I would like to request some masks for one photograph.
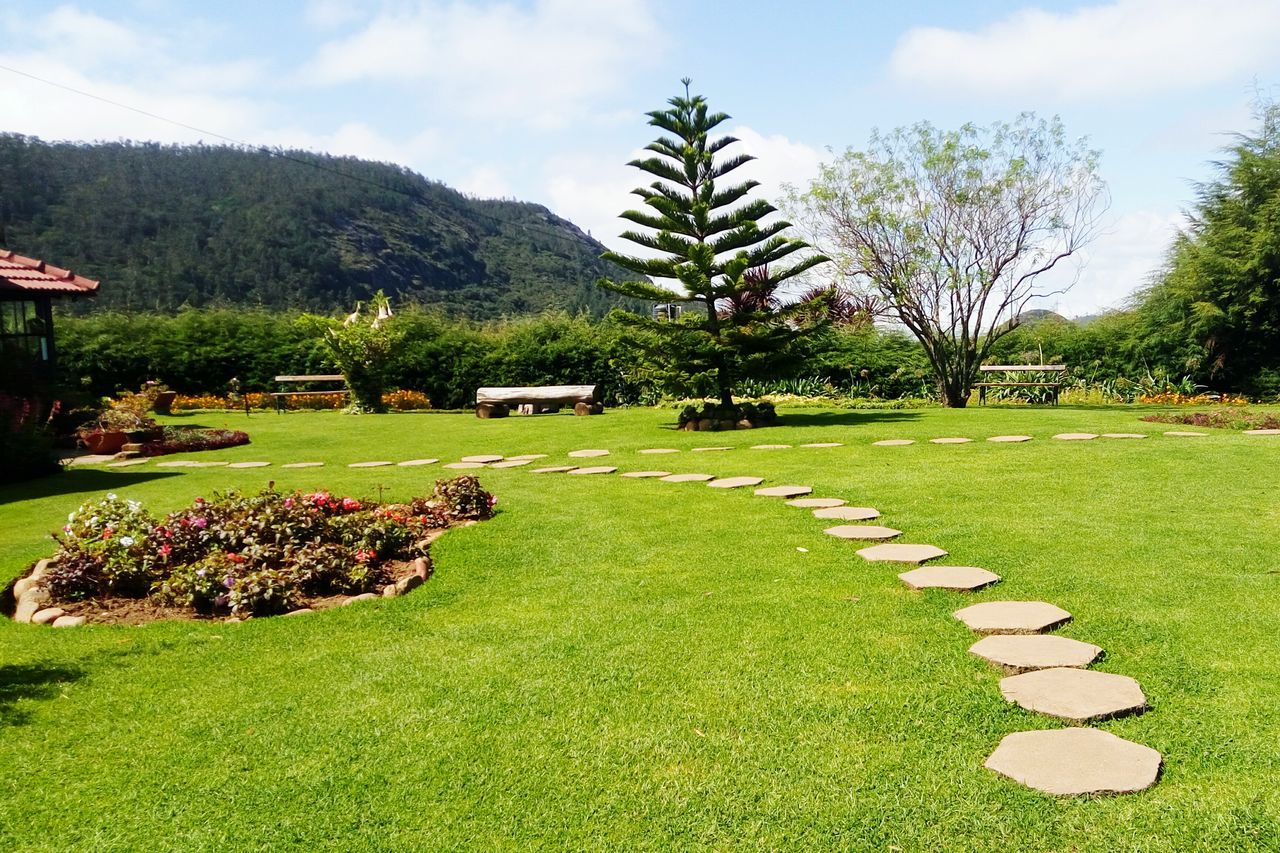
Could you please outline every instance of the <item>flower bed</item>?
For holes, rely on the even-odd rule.
[[[145,456],[155,456],[176,453],[219,449],[249,444],[251,440],[246,432],[235,430],[204,428],[174,427],[165,426],[162,439],[142,443],[140,452]]]
[[[1192,426],[1241,430],[1254,429],[1280,429],[1280,413],[1266,412],[1254,412],[1228,409],[1205,412],[1194,412],[1182,414],[1155,414],[1144,416],[1142,421],[1170,424],[1188,425]]]
[[[495,500],[473,476],[438,481],[431,497],[400,504],[365,501],[318,492],[281,493],[271,487],[253,496],[232,491],[194,500],[191,506],[156,520],[138,502],[111,496],[82,505],[54,537],[58,544],[55,554],[13,585],[14,619],[25,622],[75,624],[87,621],[146,621],[152,618],[247,617],[272,615],[345,603],[353,597],[396,596],[414,588],[430,577],[429,543],[444,530],[492,517]]]
[[[249,408],[267,410],[275,408],[275,399],[268,393],[252,392],[234,398],[215,395],[178,395],[172,405],[172,411],[224,410],[228,411],[243,410],[247,402]],[[342,410],[351,403],[346,394],[317,392],[312,394],[287,398],[287,407],[291,409],[310,410]],[[428,410],[432,408],[430,397],[420,392],[403,390],[384,393],[382,399],[387,408],[394,411]]]

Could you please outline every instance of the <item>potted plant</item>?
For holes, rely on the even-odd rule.
[[[79,436],[87,448],[94,454],[113,454],[119,452],[125,444],[131,441],[148,441],[159,429],[158,425],[151,419],[137,412],[128,405],[117,405],[109,401],[93,422],[79,431]]]
[[[141,394],[150,400],[150,410],[157,414],[170,416],[173,403],[178,393],[171,390],[164,384],[156,380],[148,380],[143,386]]]

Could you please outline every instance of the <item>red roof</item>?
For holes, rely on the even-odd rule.
[[[0,293],[9,292],[16,290],[37,293],[82,295],[96,293],[100,283],[75,274],[69,270],[56,267],[42,261],[22,256],[8,250],[0,249]]]

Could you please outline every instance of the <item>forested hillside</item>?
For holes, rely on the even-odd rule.
[[[347,307],[381,288],[401,302],[412,300],[477,319],[533,313],[552,308],[600,314],[625,301],[594,286],[597,278],[625,274],[598,258],[603,247],[571,223],[536,204],[471,199],[440,183],[393,165],[305,153],[127,143],[51,144],[27,137],[0,134],[0,245],[104,281],[100,296],[73,306],[80,311],[111,309],[167,311],[183,306],[243,305],[328,311]]]

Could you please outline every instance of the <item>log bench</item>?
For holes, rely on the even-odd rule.
[[[563,405],[573,405],[575,415],[602,414],[603,404],[596,401],[596,385],[567,385],[562,386],[503,387],[479,388],[476,393],[476,416],[480,418],[493,418],[506,417],[514,405],[521,413],[536,414],[555,412]]]
[[[345,386],[345,376],[340,375],[279,375],[274,377],[275,381],[282,384],[297,383],[342,383],[343,387],[337,389],[323,390],[281,391],[271,393],[278,413],[282,413],[287,407],[288,400],[293,397],[324,394],[338,394],[349,395],[349,390]]]
[[[1051,405],[1058,405],[1061,382],[1056,380],[1044,381],[1004,381],[982,382],[974,384],[979,392],[979,405],[985,405],[987,388],[1018,387],[1043,387],[1051,390]],[[1040,373],[1060,373],[1066,370],[1066,365],[1058,364],[1047,365],[984,365],[979,368],[981,372],[1010,374],[1039,372]]]

